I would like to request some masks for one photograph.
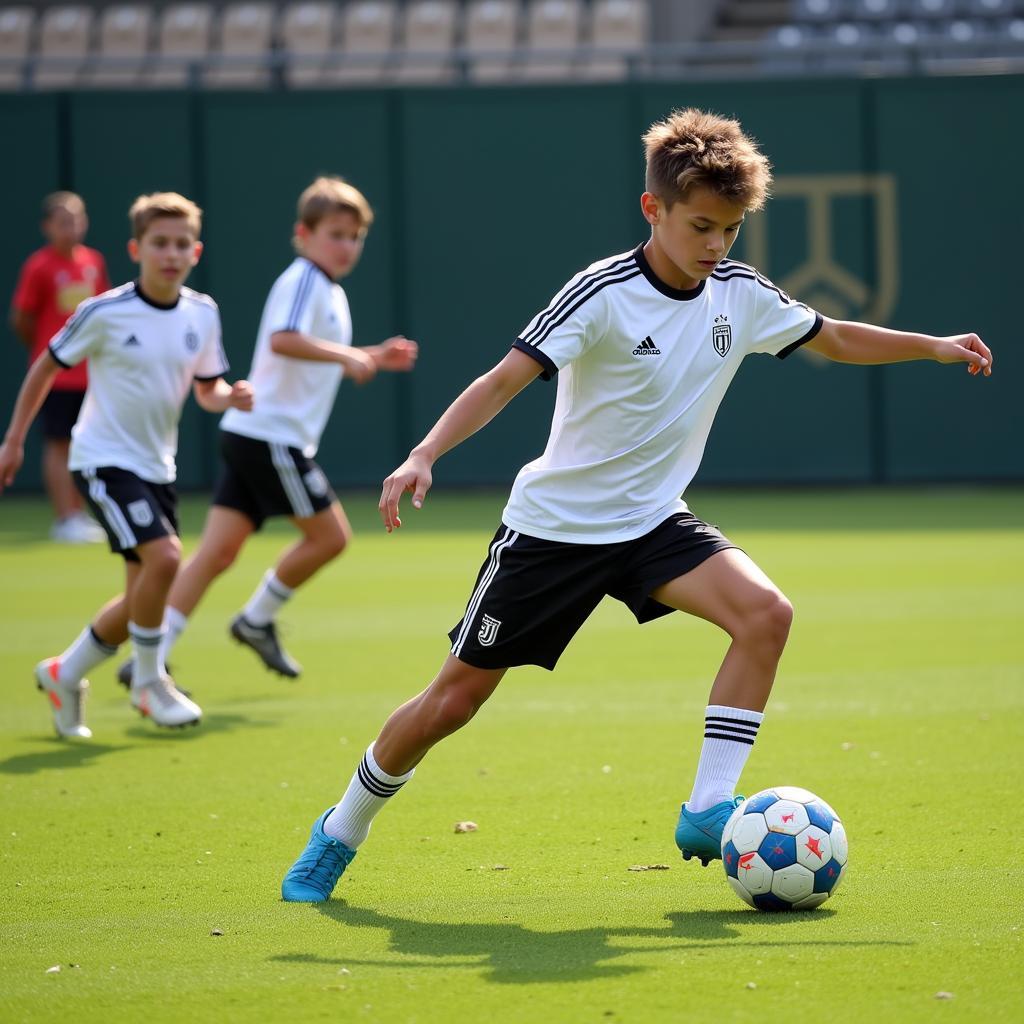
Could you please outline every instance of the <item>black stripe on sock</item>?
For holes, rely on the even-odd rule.
[[[760,723],[734,719],[718,716],[706,716],[705,722],[716,722],[725,723],[729,725],[748,728],[756,731],[759,727]]]
[[[744,737],[737,735],[731,735],[709,731],[705,731],[704,738],[711,738],[730,741],[750,745],[754,744],[754,737]]]
[[[273,582],[268,580],[266,584],[267,589],[276,597],[281,600],[287,600],[291,593],[284,593],[279,590],[277,586],[275,586]]]
[[[154,637],[141,636],[133,631],[129,631],[132,641],[143,646],[159,646],[163,638],[163,632]]]
[[[400,783],[396,785],[384,783],[374,776],[364,756],[357,770],[357,774],[360,782],[368,791],[379,797],[388,798],[398,792],[405,783]]]
[[[93,626],[90,625],[89,630],[91,639],[94,643],[97,646],[103,650],[112,654],[117,651],[117,645],[111,645],[102,640],[96,632]]]

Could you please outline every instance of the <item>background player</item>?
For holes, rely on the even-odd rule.
[[[177,576],[168,599],[164,661],[211,582],[234,562],[248,537],[271,516],[289,516],[301,536],[266,573],[246,605],[232,620],[229,633],[238,641],[252,648],[268,668],[290,678],[300,675],[300,666],[281,648],[274,617],[296,589],[343,551],[351,535],[349,523],[323,472],[313,460],[344,375],[364,384],[380,370],[408,371],[417,357],[417,343],[397,336],[375,346],[353,347],[351,318],[345,292],[335,281],[348,275],[359,260],[374,213],[362,193],[340,178],[320,177],[299,198],[293,239],[298,255],[272,286],[263,310],[250,377],[260,399],[253,413],[231,410],[221,419],[221,473],[198,547]],[[130,662],[122,666],[118,677],[127,685],[133,670]]]
[[[652,231],[646,245],[595,264],[576,276],[528,326],[499,365],[470,385],[385,483],[379,507],[388,532],[399,526],[399,496],[410,491],[417,509],[431,486],[434,461],[483,426],[535,377],[559,377],[552,429],[544,454],[520,472],[462,620],[451,632],[452,652],[429,687],[394,712],[358,767],[340,803],[315,821],[307,847],[283,880],[285,900],[324,901],[367,834],[373,817],[404,784],[432,745],[469,722],[512,665],[537,664],[550,669],[579,627],[606,593],[624,602],[641,623],[679,609],[718,624],[732,640],[711,690],[702,749],[691,796],[682,807],[675,838],[685,858],[716,859],[724,823],[734,807],[734,789],[758,731],[793,615],[790,603],[762,571],[715,528],[694,518],[680,497],[698,468],[715,412],[743,357],[755,351],[784,357],[802,344],[836,361],[866,364],[918,359],[967,363],[970,373],[991,374],[991,353],[975,334],[940,338],[827,319],[786,295],[747,265],[725,259],[747,212],[761,207],[770,184],[769,164],[736,122],[691,109],[676,113],[646,132],[647,178],[640,208]]]
[[[29,363],[34,362],[82,301],[111,288],[104,259],[99,252],[82,244],[89,225],[82,197],[70,192],[55,192],[43,199],[41,230],[48,244],[31,255],[22,267],[12,303],[11,322],[14,332],[29,349]],[[66,543],[90,543],[104,540],[103,530],[85,513],[82,500],[68,471],[68,454],[72,428],[80,411],[87,384],[86,362],[57,374],[41,408],[43,439],[42,473],[44,485],[54,511],[51,538]]]
[[[131,692],[131,704],[161,727],[197,724],[202,710],[178,691],[159,667],[158,654],[166,596],[180,561],[174,484],[178,421],[190,387],[202,407],[212,412],[252,407],[252,391],[245,380],[230,386],[221,378],[228,368],[222,347],[219,312],[212,298],[182,286],[201,254],[201,211],[194,203],[176,193],[159,193],[138,198],[129,212],[133,231],[128,253],[140,267],[139,279],[85,302],[30,370],[22,386],[0,454],[0,488],[10,484],[22,462],[25,433],[59,370],[89,358],[91,369],[88,392],[73,434],[69,463],[75,482],[107,533],[112,551],[125,557],[125,592],[111,600],[63,653],[36,666],[36,682],[53,704],[55,725],[59,735],[86,738],[92,735],[84,720],[85,673],[114,654],[119,644],[131,636],[137,669]]]

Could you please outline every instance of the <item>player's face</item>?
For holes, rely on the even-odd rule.
[[[81,242],[85,236],[88,224],[84,208],[78,207],[62,207],[54,210],[43,223],[43,232],[48,241],[56,248],[62,250],[69,250]]]
[[[677,279],[665,282],[677,288],[691,288],[710,276],[718,262],[727,255],[737,236],[745,214],[745,207],[699,187],[693,190],[685,201],[675,203],[669,208],[662,200],[650,193],[643,193],[642,202],[644,216],[652,226],[652,266],[657,273],[667,272]]]
[[[311,229],[299,224],[298,231],[302,244],[302,252],[309,259],[321,267],[333,278],[341,278],[350,273],[361,256],[365,237],[365,230],[355,215],[345,210],[327,215]]]
[[[158,295],[176,293],[198,261],[202,250],[202,245],[196,238],[186,219],[181,217],[158,217],[151,222],[140,239],[129,241],[129,253],[132,259],[140,265],[140,277],[144,287]]]

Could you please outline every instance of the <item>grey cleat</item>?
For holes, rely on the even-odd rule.
[[[251,625],[240,612],[231,622],[229,629],[231,635],[236,641],[253,649],[268,669],[289,678],[297,678],[301,672],[301,666],[285,652],[278,639],[275,625],[273,621],[263,626]]]
[[[131,688],[132,679],[134,667],[134,658],[127,658],[119,667],[117,671],[116,676],[118,683],[127,689]],[[176,690],[187,698],[191,698],[191,691],[185,689],[179,686],[175,683]],[[173,671],[169,665],[165,665],[165,671],[167,675],[173,677]]]

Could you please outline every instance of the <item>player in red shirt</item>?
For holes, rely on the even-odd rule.
[[[31,255],[22,267],[12,304],[11,322],[15,333],[29,350],[29,363],[37,358],[83,300],[109,290],[110,283],[102,254],[82,244],[88,225],[85,205],[80,196],[70,192],[55,192],[43,200],[41,228],[48,244]],[[54,510],[53,539],[69,543],[99,542],[105,539],[103,531],[83,510],[82,502],[66,467],[71,434],[87,388],[87,370],[84,362],[59,374],[42,408],[41,419],[44,433],[43,480]]]

